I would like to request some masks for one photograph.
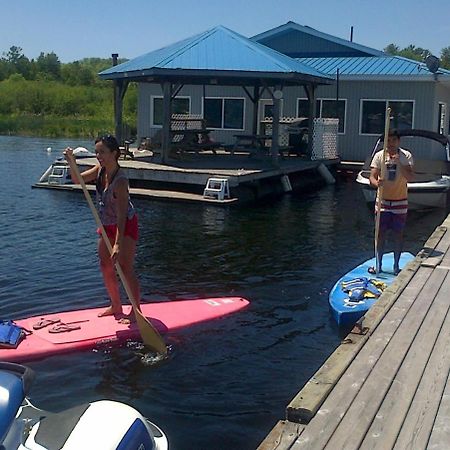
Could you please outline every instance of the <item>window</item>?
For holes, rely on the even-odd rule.
[[[385,122],[385,113],[388,106],[391,108],[391,117],[390,126],[399,129],[411,129],[413,124],[414,101],[399,101],[377,100],[362,100],[361,115],[361,134],[381,134],[384,132]]]
[[[337,100],[339,101],[328,99],[322,99],[321,102],[321,106],[320,117],[325,118],[338,118],[339,120],[338,133],[344,134],[345,130],[345,120],[346,100]]]
[[[264,104],[263,107],[263,117],[266,118],[273,118],[273,109],[274,107],[272,103],[270,104]]]
[[[244,99],[240,98],[204,98],[203,103],[203,110],[207,128],[244,130]]]
[[[309,100],[307,99],[297,99],[297,117],[309,117]],[[316,100],[316,117],[320,117],[320,100]]]
[[[163,120],[163,97],[152,97],[152,126],[162,126]],[[172,114],[190,114],[190,97],[176,97],[172,102]]]
[[[339,118],[339,125],[338,132],[342,134],[345,133],[345,123],[346,101],[345,99],[341,99],[337,101],[333,99],[316,99],[316,118]],[[297,117],[309,117],[309,101],[306,99],[297,99]]]

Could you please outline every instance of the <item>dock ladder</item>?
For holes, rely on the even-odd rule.
[[[203,195],[205,197],[209,197],[216,198],[219,200],[223,200],[226,198],[230,198],[230,193],[228,179],[224,178],[209,178],[206,184]]]

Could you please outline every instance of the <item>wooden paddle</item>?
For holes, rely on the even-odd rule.
[[[131,302],[136,319],[138,328],[145,345],[158,353],[165,355],[167,354],[167,346],[157,331],[142,313],[139,308],[128,283],[121,268],[120,264],[116,261],[115,265],[119,276],[126,292]],[[96,208],[88,191],[85,183],[79,171],[77,164],[73,159],[69,158],[69,164],[72,172],[79,181],[85,197],[106,245],[110,254],[112,254],[112,247]]]
[[[376,269],[376,275],[380,272],[381,265],[381,261],[378,254],[378,241],[380,224],[381,212],[381,206],[383,195],[383,185],[379,186],[378,185],[377,200],[375,230],[375,247]],[[386,111],[383,148],[383,154],[381,166],[381,172],[380,174],[383,181],[386,179],[386,165],[385,161],[387,152],[388,140],[389,135],[390,119],[391,108],[388,107]]]

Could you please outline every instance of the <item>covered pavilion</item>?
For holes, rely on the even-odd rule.
[[[263,45],[253,41],[223,26],[218,26],[197,35],[138,57],[117,66],[117,54],[113,54],[113,66],[99,74],[102,79],[114,81],[115,91],[115,133],[120,143],[123,139],[122,126],[123,99],[130,82],[160,84],[163,92],[162,157],[162,162],[166,163],[169,156],[172,138],[171,133],[172,102],[184,85],[240,86],[254,105],[252,119],[252,134],[257,134],[257,105],[265,90],[273,100],[273,122],[271,148],[270,154],[274,162],[278,161],[280,102],[283,96],[283,88],[287,86],[303,86],[309,101],[309,143],[311,144],[313,122],[312,118],[316,117],[316,89],[319,84],[333,84],[334,79],[296,60]]]

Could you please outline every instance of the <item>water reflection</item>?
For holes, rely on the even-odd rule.
[[[203,232],[208,235],[216,235],[220,236],[224,232],[226,225],[225,221],[229,213],[228,208],[224,207],[216,208],[218,207],[204,207],[201,211],[203,219]]]

